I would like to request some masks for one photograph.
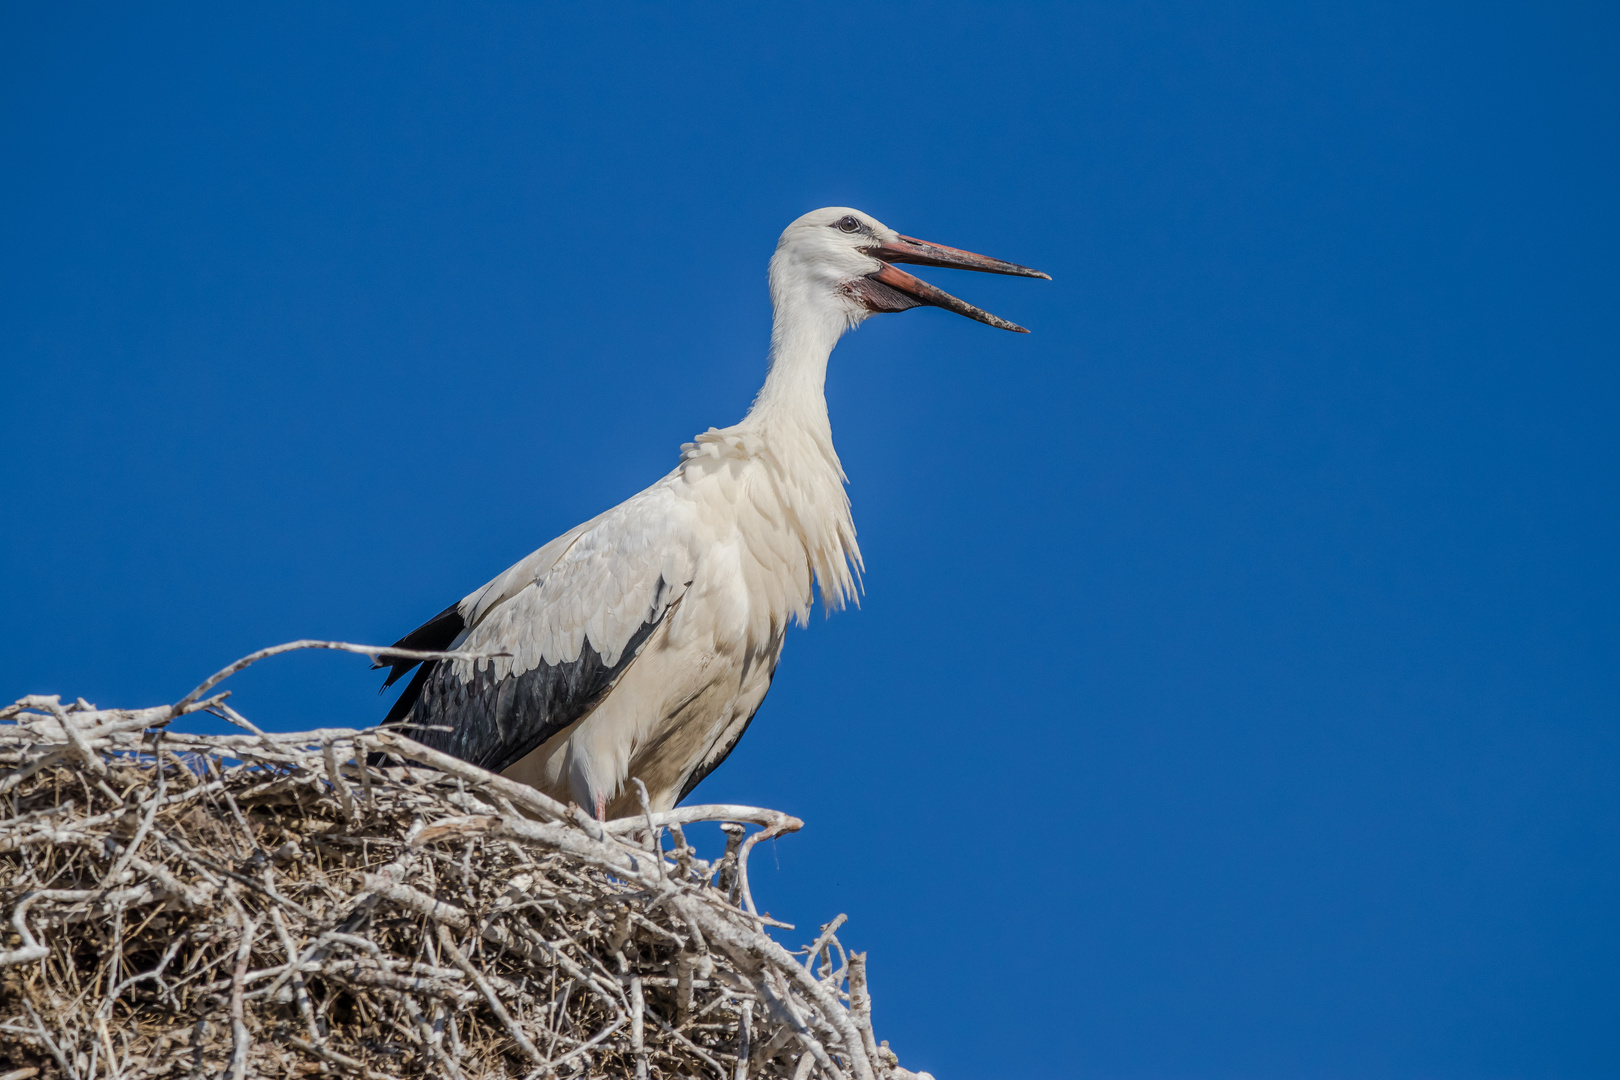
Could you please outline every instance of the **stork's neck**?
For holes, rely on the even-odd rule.
[[[829,451],[831,434],[825,395],[825,377],[830,353],[848,326],[847,315],[833,306],[800,302],[803,298],[777,295],[775,307],[768,375],[748,414],[748,419],[765,431],[787,427],[799,428],[807,434],[827,440]]]
[[[848,315],[833,304],[805,303],[806,296],[784,296],[773,260],[772,293],[775,306],[769,373],[749,412],[738,428],[754,432],[763,442],[762,460],[776,474],[773,488],[784,501],[783,526],[796,531],[820,587],[822,599],[829,609],[839,607],[858,594],[861,559],[844,484],[845,476],[833,445],[824,388],[829,354],[849,325]],[[803,581],[804,594],[793,609],[802,625],[810,601],[808,577]]]

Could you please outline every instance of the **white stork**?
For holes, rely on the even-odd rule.
[[[384,722],[404,722],[419,741],[578,805],[604,820],[640,811],[631,777],[645,783],[653,811],[671,809],[727,757],[767,694],[790,620],[806,623],[815,579],[825,604],[839,609],[856,593],[862,563],[824,397],[825,368],[837,340],[873,314],[932,304],[1011,332],[1024,330],[921,281],[893,264],[908,263],[1046,278],[1026,267],[902,236],[862,212],[837,206],[807,213],[784,230],[768,268],[774,315],[768,375],[745,419],[732,427],[707,431],[683,447],[677,468],[650,487],[555,539],[397,642],[395,648],[511,654],[500,658],[425,662],[395,703]],[[417,662],[384,655],[390,686]]]

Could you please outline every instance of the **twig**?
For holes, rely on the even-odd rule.
[[[332,741],[328,739],[323,745],[323,758],[328,779],[339,796],[345,818],[352,823],[358,819],[352,796],[347,785],[340,776]]]
[[[648,1058],[645,1043],[644,1025],[645,1013],[645,1003],[641,977],[633,977],[630,984],[631,1022],[631,1050],[635,1058],[636,1080],[648,1080]]]
[[[296,650],[317,649],[333,650],[368,656],[375,661],[385,657],[415,660],[472,660],[511,655],[505,652],[472,653],[466,652],[404,650],[378,646],[358,645],[344,642],[303,639],[259,650],[240,659],[217,672],[171,707],[177,713],[193,704],[216,685],[260,660]]]
[[[865,952],[850,953],[848,960],[849,977],[850,1013],[854,1023],[860,1034],[865,1051],[869,1059],[875,1062],[880,1061],[880,1054],[872,1028],[871,1011],[871,998],[868,987],[866,965],[867,957]]]
[[[393,1076],[371,1069],[362,1062],[323,1045],[296,1037],[288,1037],[287,1043],[301,1051],[312,1055],[371,1080],[395,1080]]]
[[[236,955],[236,966],[233,976],[230,1009],[234,1044],[231,1062],[231,1073],[234,1080],[244,1080],[249,1044],[249,1036],[244,1017],[243,1004],[245,981],[253,940],[259,920],[247,920]]]
[[[734,1076],[734,1080],[747,1080],[748,1067],[751,1048],[753,1005],[752,999],[744,999],[740,1006],[738,1045]]]
[[[61,1049],[51,1036],[31,1003],[24,1001],[23,1006],[39,1038],[45,1045],[64,1072],[72,1080],[79,1080],[78,1070],[69,1061]]]
[[[529,788],[422,745],[393,729],[268,733],[222,702],[210,683],[175,706],[130,712],[28,697],[0,725],[0,788],[0,899],[10,907],[16,946],[0,955],[46,1009],[31,1016],[0,1001],[0,1037],[40,1046],[64,1076],[142,1074],[133,1062],[187,1056],[186,1070],[234,1077],[299,1068],[288,1055],[307,1055],[337,1077],[546,1076],[713,1073],[721,1080],[805,1080],[904,1080],[906,1074],[873,1038],[865,958],[839,943],[840,915],[792,952],[770,935],[786,925],[756,911],[748,860],[759,843],[801,828],[800,819],[767,809],[719,804],[655,811],[642,789],[633,818],[605,823]],[[151,734],[175,713],[210,707],[242,730],[230,735]],[[725,851],[705,862],[684,829],[705,820],[725,829]],[[371,750],[401,764],[369,765]],[[254,968],[254,943],[271,945]]]
[[[441,923],[436,928],[439,942],[449,954],[452,960],[473,982],[484,996],[491,1010],[523,1051],[538,1064],[546,1064],[545,1059],[514,1021],[500,1001],[494,989],[481,972],[476,969],[457,946],[447,928]]]

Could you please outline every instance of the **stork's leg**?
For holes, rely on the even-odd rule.
[[[598,793],[595,799],[595,816],[597,820],[605,822],[607,819],[606,811],[607,807],[607,801],[605,795]]]

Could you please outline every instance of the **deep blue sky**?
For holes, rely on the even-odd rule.
[[[739,418],[761,379],[769,320],[764,264],[783,225],[817,205],[853,204],[907,233],[1044,268],[1053,283],[925,271],[924,276],[1035,331],[1019,338],[931,309],[875,319],[835,352],[827,392],[868,567],[865,605],[792,634],[774,690],[738,751],[695,797],[773,805],[809,822],[758,859],[764,903],[805,930],[845,910],[850,944],[871,950],[880,1036],[939,1077],[1610,1077],[1620,1074],[1620,545],[1617,353],[1620,29],[1613,6],[1356,4],[640,7],[261,5],[0,6],[0,390],[7,422],[0,486],[0,697],[51,691],[127,706],[172,700],[238,654],[301,635],[388,642],[543,542],[661,476],[685,438]],[[273,728],[375,722],[386,706],[361,658],[307,654],[271,662],[234,681],[237,707]]]

